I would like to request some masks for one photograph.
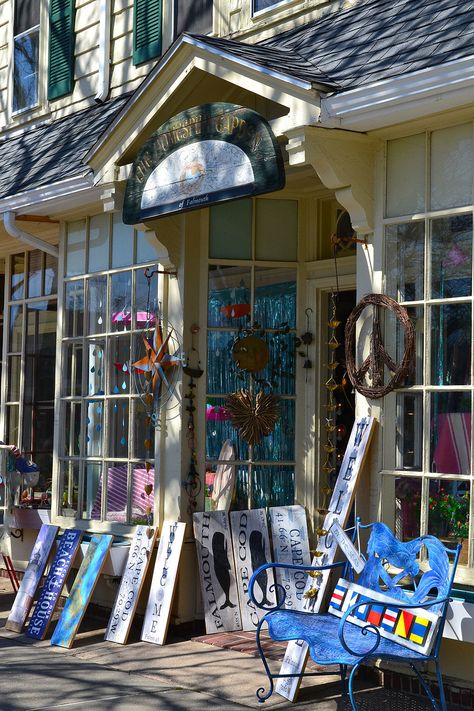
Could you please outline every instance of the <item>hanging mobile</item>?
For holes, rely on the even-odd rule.
[[[197,510],[197,499],[202,487],[202,483],[196,467],[197,460],[195,430],[194,413],[196,408],[194,404],[196,384],[194,380],[200,378],[203,374],[198,352],[194,345],[194,337],[199,333],[199,326],[194,323],[191,327],[191,348],[186,359],[186,363],[183,367],[183,372],[189,376],[189,391],[183,396],[188,402],[186,409],[188,413],[187,434],[188,445],[190,450],[190,462],[187,477],[183,484],[183,486],[189,498],[189,502],[187,510],[190,516]],[[190,356],[194,353],[198,362],[193,366],[191,363]]]

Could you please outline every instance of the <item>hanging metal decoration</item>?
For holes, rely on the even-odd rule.
[[[147,267],[143,273],[148,283],[146,315],[146,323],[142,333],[141,343],[138,344],[139,356],[131,365],[135,381],[135,386],[153,427],[159,426],[160,412],[173,396],[183,362],[183,356],[181,342],[177,332],[173,326],[162,318],[161,309],[152,310],[151,303],[151,282],[158,270],[150,272]]]
[[[305,350],[299,350],[298,355],[304,359],[303,367],[306,371],[305,376],[305,382],[308,382],[308,372],[312,367],[312,362],[309,356],[309,347],[313,342],[313,335],[310,331],[310,316],[313,312],[312,308],[308,307],[305,311],[306,319],[306,331],[301,336],[297,338],[295,344],[296,348],[300,348],[303,344],[305,346]]]
[[[367,397],[373,399],[381,398],[402,383],[412,370],[415,348],[415,335],[413,325],[406,309],[393,299],[383,294],[369,294],[362,299],[352,311],[347,321],[345,330],[346,338],[346,356],[347,372],[350,380],[356,390]],[[395,363],[384,347],[382,339],[380,323],[380,306],[394,313],[404,331],[404,354],[400,364]],[[357,320],[367,306],[373,306],[373,323],[370,338],[369,354],[360,367],[356,369],[355,360],[355,334]],[[384,384],[384,373],[385,367],[390,371],[391,375],[390,381]],[[372,384],[366,383],[368,378]]]
[[[196,386],[195,379],[200,378],[203,374],[198,352],[194,345],[194,337],[199,331],[199,327],[194,323],[191,327],[192,347],[186,359],[186,363],[183,367],[183,372],[189,376],[188,392],[183,397],[187,401],[186,410],[188,414],[187,429],[187,436],[188,446],[190,450],[190,460],[187,477],[183,484],[189,500],[187,511],[190,516],[197,510],[197,499],[202,487],[202,482],[196,466],[197,462],[195,427],[194,417],[195,407],[194,403]],[[191,360],[193,355],[195,355],[196,363],[192,364]]]
[[[238,429],[241,436],[250,446],[258,444],[264,436],[269,435],[274,429],[280,413],[279,402],[275,396],[260,391],[254,396],[247,390],[243,389],[226,397],[225,407],[230,416],[233,426]]]

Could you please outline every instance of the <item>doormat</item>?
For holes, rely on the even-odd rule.
[[[247,654],[256,657],[260,657],[256,643],[255,632],[232,631],[234,632],[228,632],[198,636],[192,638],[193,641]],[[288,642],[280,642],[272,640],[267,631],[262,631],[260,638],[262,648],[267,658],[282,662]],[[332,668],[318,665],[309,660],[308,664],[314,671],[324,671],[329,670]]]

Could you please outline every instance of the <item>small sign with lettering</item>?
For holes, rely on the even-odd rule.
[[[138,525],[131,544],[127,562],[108,624],[105,636],[105,640],[125,644],[130,631],[131,625],[150,560],[157,533],[157,529],[144,525]]]
[[[186,524],[178,521],[165,521],[162,528],[154,569],[150,592],[147,604],[141,636],[141,640],[161,645],[164,644],[170,618],[172,602],[176,584],[179,561],[185,534]]]
[[[299,505],[275,507],[269,508],[272,537],[274,561],[280,563],[285,563],[297,565],[311,565],[311,559],[305,508]],[[285,593],[285,600],[284,607],[291,609],[302,609],[304,602],[303,594],[306,587],[307,574],[303,571],[275,567],[274,571],[277,584],[281,585]]]
[[[206,628],[207,633],[241,630],[242,629],[236,578],[228,516],[227,512],[223,511],[193,513],[193,522],[197,551]]]
[[[235,511],[230,513],[233,546],[237,581],[242,617],[242,627],[244,631],[254,631],[266,611],[256,606],[249,596],[249,582],[254,571],[264,564],[271,562],[271,556],[266,513],[264,509],[255,509],[248,511]],[[255,599],[266,607],[272,607],[277,603],[274,589],[270,590],[274,583],[273,569],[267,569],[260,572],[255,582],[254,589]]]
[[[360,574],[365,566],[365,562],[362,558],[350,539],[342,528],[337,519],[334,519],[329,530],[336,540],[347,559],[356,572]]]
[[[26,632],[27,636],[40,640],[44,639],[61,594],[62,589],[79,547],[83,532],[77,529],[66,529],[60,539],[56,554],[53,560]]]
[[[21,632],[25,623],[33,603],[35,592],[42,577],[59,527],[47,524],[43,524],[40,530],[35,543],[24,575],[5,626],[8,629],[15,632]]]

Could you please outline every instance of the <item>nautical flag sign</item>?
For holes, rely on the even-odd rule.
[[[424,654],[429,654],[439,621],[440,615],[430,610],[419,608],[404,609],[399,607],[400,601],[350,582],[340,578],[330,600],[328,612],[340,617],[353,606],[360,603],[347,618],[352,623],[362,627],[369,625],[378,629],[381,635],[408,648]]]

